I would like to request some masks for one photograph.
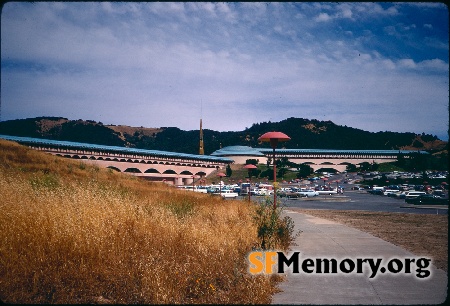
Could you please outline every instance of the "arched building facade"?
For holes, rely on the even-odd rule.
[[[429,154],[423,151],[399,150],[345,150],[323,149],[275,149],[276,158],[286,157],[290,161],[299,164],[307,164],[315,171],[322,168],[332,168],[340,172],[345,171],[349,164],[358,165],[365,162],[372,163],[379,163],[392,162],[396,161],[399,154],[401,154],[407,158],[412,154]],[[258,159],[260,163],[266,163],[268,158],[272,158],[273,150],[265,148],[254,148],[243,146],[232,146],[220,149],[211,154],[212,156],[225,157],[232,159],[235,163],[244,164],[247,159]]]

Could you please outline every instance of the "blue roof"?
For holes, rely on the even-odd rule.
[[[260,152],[260,150],[247,146],[228,146],[217,150],[210,155],[217,156],[240,156],[238,155],[247,156],[264,156],[264,154]]]
[[[351,153],[354,154],[399,154],[399,153],[403,154],[420,153],[425,154],[429,153],[424,151],[404,150],[349,150],[327,149],[276,149],[276,153],[294,154],[311,153],[328,154],[326,153],[333,154],[340,154],[338,153],[347,154]],[[263,153],[268,153],[273,152],[273,149],[263,148],[258,150]]]
[[[372,155],[379,154],[387,155],[408,154],[414,153],[429,154],[429,153],[424,151],[402,150],[350,150],[328,149],[278,149],[277,147],[276,152],[278,154],[368,154]],[[266,154],[272,153],[274,149],[268,148],[254,148],[246,146],[228,146],[215,151],[210,155],[217,156],[263,156]]]
[[[4,135],[0,134],[0,138],[26,144],[40,144],[58,147],[86,149],[100,150],[104,151],[117,152],[132,154],[138,154],[152,156],[171,158],[182,158],[206,161],[210,161],[227,163],[231,163],[234,161],[228,158],[205,155],[198,155],[181,153],[155,150],[149,150],[123,147],[92,144],[76,142],[66,141],[61,141],[27,137],[23,137]]]

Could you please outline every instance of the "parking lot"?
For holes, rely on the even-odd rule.
[[[295,199],[277,198],[277,204],[288,208],[292,207],[308,209],[320,209],[343,210],[357,210],[370,211],[389,212],[404,213],[427,214],[448,214],[448,205],[434,206],[431,208],[424,208],[430,206],[424,205],[421,207],[412,208],[402,199],[397,199],[385,196],[375,195],[370,194],[365,191],[345,191],[344,194],[327,196],[323,196],[323,195],[312,198],[301,198]],[[264,200],[264,197],[252,197],[253,201],[257,199],[260,201]]]

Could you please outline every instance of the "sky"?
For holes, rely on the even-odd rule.
[[[313,2],[308,3],[270,2],[219,3],[205,2],[114,2],[36,2],[32,3],[11,2],[4,4],[1,14],[1,121],[42,116],[50,116],[99,121],[106,124],[152,127],[178,127],[184,130],[198,130],[201,117],[204,129],[220,131],[242,131],[255,123],[280,121],[291,117],[321,120],[373,132],[383,131],[427,133],[448,141],[449,114],[449,19],[447,6],[441,3]]]

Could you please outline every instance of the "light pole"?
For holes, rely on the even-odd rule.
[[[250,203],[251,197],[251,173],[252,169],[257,169],[257,167],[256,166],[252,164],[249,164],[245,166],[242,168],[248,169],[249,178],[249,182],[248,199]]]
[[[221,191],[222,188],[220,187],[222,186],[221,182],[222,183],[221,179],[227,175],[221,172],[216,175],[219,177],[219,194],[222,198]]]
[[[259,141],[270,142],[270,144],[273,150],[273,154],[274,182],[274,201],[273,206],[275,210],[276,207],[276,169],[275,152],[278,142],[283,141],[287,141],[291,139],[290,137],[285,134],[281,132],[277,132],[273,131],[275,132],[268,132],[264,134],[260,137],[258,139]]]

